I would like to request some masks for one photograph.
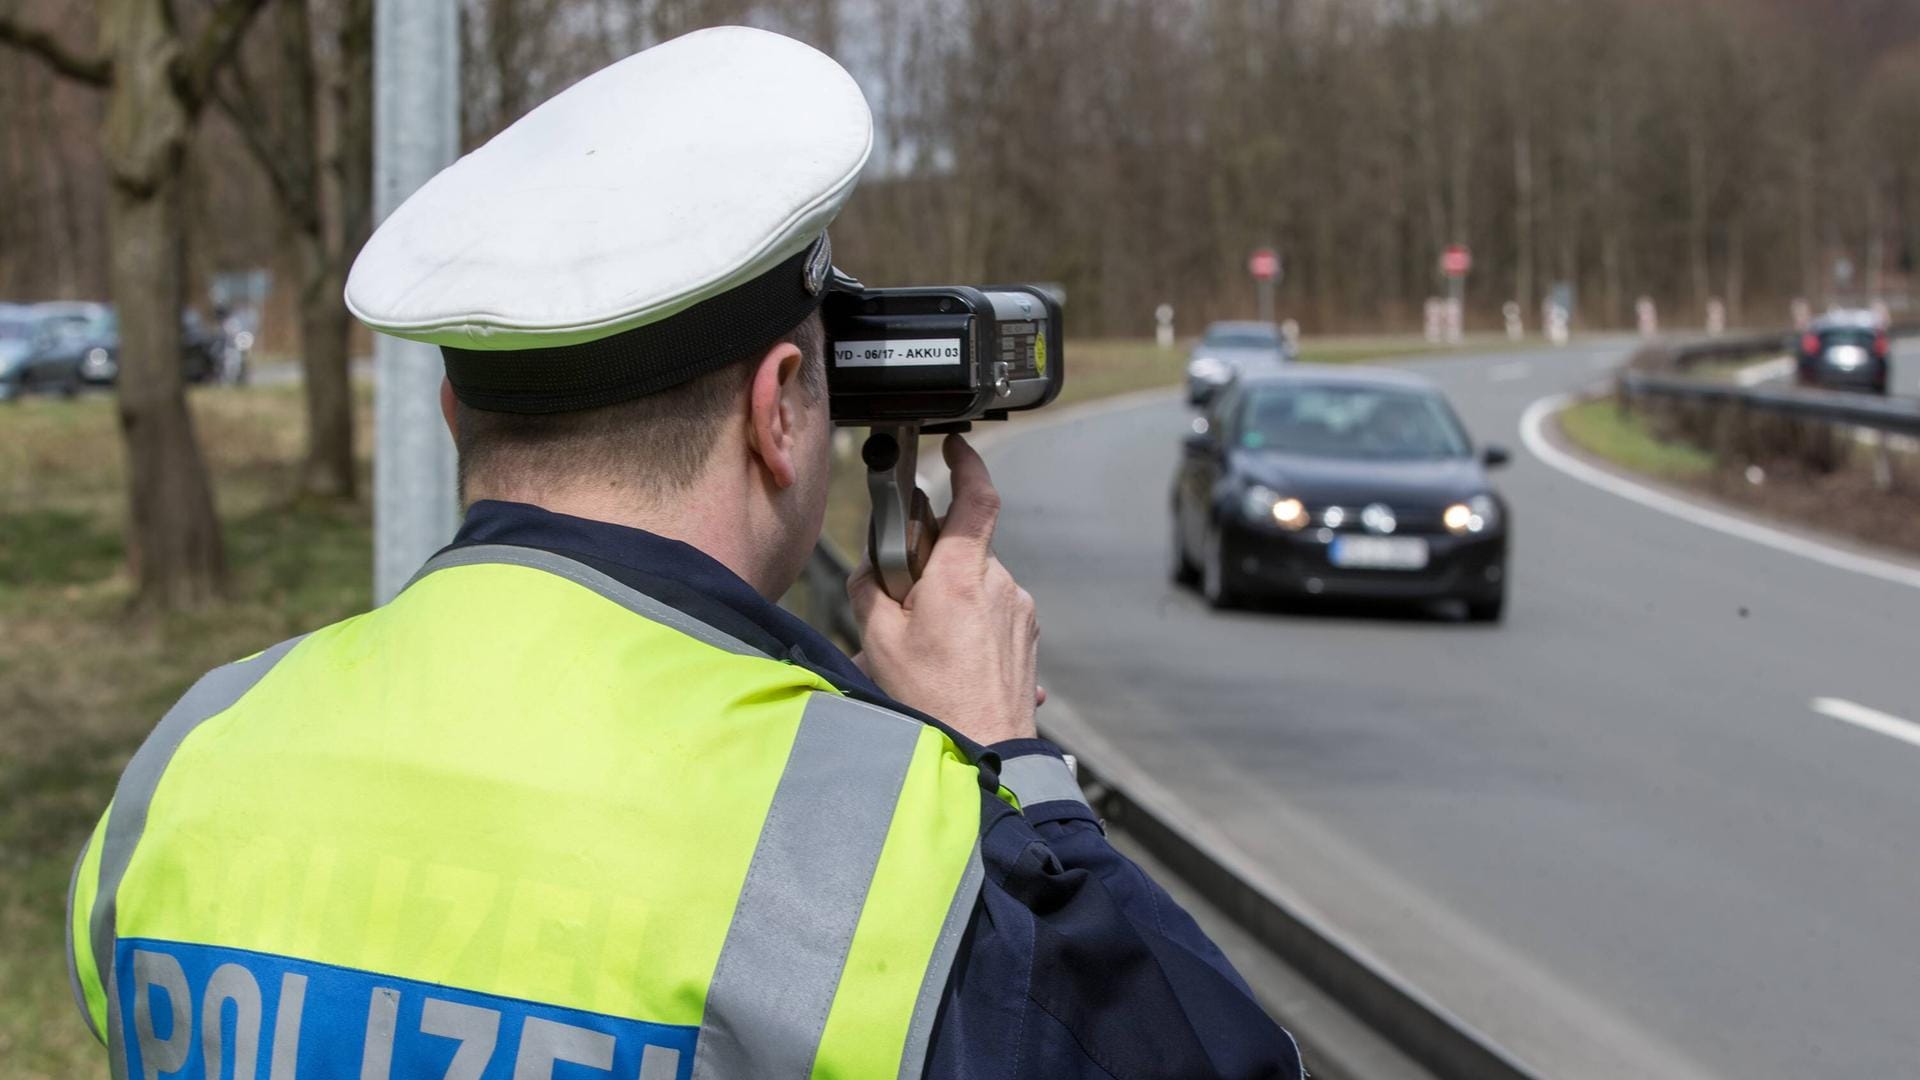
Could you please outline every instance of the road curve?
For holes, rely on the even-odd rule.
[[[1896,736],[1920,716],[1911,637],[1920,626],[1920,593],[1701,527],[1572,479],[1523,451],[1497,481],[1515,507],[1513,586],[1506,624],[1487,629],[1432,611],[1273,610],[1218,615],[1166,580],[1167,495],[1186,412],[1171,396],[1006,429],[986,452],[1006,502],[996,549],[1041,604],[1044,682],[1070,709],[1286,882],[1321,915],[1447,1006],[1553,1076],[1895,1077],[1920,1074],[1920,866],[1913,834],[1920,821],[1920,746]],[[1577,344],[1570,349],[1409,362],[1445,387],[1477,438],[1519,446],[1516,424],[1529,403],[1601,378],[1628,346]],[[1900,382],[1914,383],[1913,349],[1903,349]]]

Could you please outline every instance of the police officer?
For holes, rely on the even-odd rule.
[[[1036,737],[1034,605],[989,550],[998,500],[978,456],[951,438],[954,503],[923,579],[897,604],[861,573],[851,585],[867,648],[857,663],[771,602],[797,578],[824,518],[830,435],[817,304],[830,259],[826,233],[871,150],[871,115],[851,77],[823,54],[775,34],[731,27],[691,34],[614,64],[558,95],[426,184],[381,226],[351,271],[346,301],[373,329],[440,345],[467,517],[457,536],[390,604],[212,671],[171,708],[133,759],[78,863],[70,903],[72,975],[82,1010],[120,1078],[697,1080],[826,1077],[1297,1077],[1297,1051],[1187,914],[1109,845],[1056,748]]]

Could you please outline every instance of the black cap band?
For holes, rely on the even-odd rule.
[[[630,400],[680,385],[732,363],[759,356],[788,334],[818,308],[831,249],[824,233],[820,239],[753,279],[660,320],[593,341],[570,345],[495,351],[441,346],[447,374],[458,400],[471,407],[494,412],[541,414],[590,409]]]

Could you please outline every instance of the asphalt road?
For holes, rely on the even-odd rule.
[[[1408,363],[1441,383],[1479,439],[1512,445],[1516,461],[1497,478],[1515,510],[1512,593],[1504,626],[1472,626],[1443,611],[1272,610],[1216,615],[1166,577],[1167,496],[1186,411],[1170,397],[1083,413],[1066,423],[1015,426],[990,443],[987,456],[1006,501],[997,550],[1041,603],[1043,678],[1061,705],[1143,766],[1325,917],[1440,1001],[1553,1076],[1903,1077],[1920,1075],[1920,747],[1871,728],[1883,716],[1920,721],[1914,654],[1920,590],[1821,564],[1650,509],[1563,475],[1523,449],[1515,427],[1530,402],[1590,382],[1626,354],[1625,344]],[[1897,378],[1904,393],[1920,389],[1920,346],[1905,346]]]

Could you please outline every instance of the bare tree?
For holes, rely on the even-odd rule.
[[[238,57],[215,84],[215,98],[242,135],[267,178],[292,235],[297,277],[297,314],[306,388],[308,448],[302,475],[302,490],[323,497],[353,498],[357,481],[349,349],[351,321],[341,299],[346,271],[370,230],[372,0],[343,0],[331,5],[302,0],[282,0],[260,28],[273,37],[261,54],[266,74],[255,74],[246,56]],[[316,21],[330,15],[327,48],[316,37]]]
[[[97,0],[101,48],[82,50],[19,18],[13,2],[0,9],[0,42],[30,52],[65,76],[105,90],[109,101],[101,138],[111,181],[108,200],[111,291],[119,312],[122,362],[118,400],[129,478],[128,548],[141,602],[171,607],[196,606],[215,596],[223,581],[226,562],[210,482],[184,395],[181,315],[184,299],[183,157],[217,73],[265,0],[226,0],[213,6],[192,32],[181,26],[167,0]]]

